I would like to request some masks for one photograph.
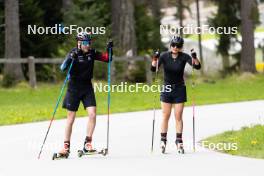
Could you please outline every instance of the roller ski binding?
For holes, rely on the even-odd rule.
[[[183,147],[183,143],[182,139],[176,139],[175,144],[176,142],[177,152],[180,154],[184,154],[185,152]]]
[[[52,160],[61,159],[67,159],[69,157],[70,151],[70,142],[64,142],[64,147],[60,152],[56,153],[53,154]]]

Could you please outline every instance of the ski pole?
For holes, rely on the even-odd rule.
[[[156,93],[154,96],[153,114],[152,127],[152,139],[151,148],[151,152],[153,152],[154,143],[154,139],[155,125],[156,108]],[[155,73],[154,83],[158,82],[157,81],[158,71],[158,59],[157,61]]]
[[[112,46],[108,48],[108,98],[106,99],[108,99],[107,103],[108,101],[107,106],[107,143],[106,154],[108,154],[109,148],[109,129],[110,117],[109,119],[110,113],[110,94],[111,88],[110,90],[111,82],[111,69],[112,53]]]
[[[191,82],[192,86],[192,93],[193,91],[192,100],[192,114],[193,118],[192,116],[193,128],[193,150],[195,153],[195,148],[196,150],[195,145],[195,101],[194,92],[195,94],[194,89],[195,84],[194,81],[194,61],[192,57],[192,84]],[[191,49],[191,52],[194,52],[194,49]]]
[[[38,155],[38,159],[40,159],[41,154],[45,143],[49,132],[53,121],[55,117],[56,112],[59,104],[62,97],[63,91],[67,82],[69,78],[69,74],[73,64],[73,59],[72,61],[69,68],[65,79],[62,87],[58,98],[56,104],[56,105],[53,112],[52,117],[49,124],[44,140],[41,147],[40,151]]]

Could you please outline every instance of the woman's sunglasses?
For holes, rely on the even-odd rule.
[[[174,48],[176,47],[177,48],[182,48],[182,45],[178,43],[172,43],[170,46]]]

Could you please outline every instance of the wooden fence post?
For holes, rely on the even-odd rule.
[[[34,58],[33,56],[29,56],[28,59],[28,70],[29,68],[28,72],[29,78],[29,83],[32,88],[36,88],[36,83],[37,85],[36,78],[35,65]]]
[[[52,64],[52,68],[53,82],[56,83],[57,81],[56,69],[56,65],[54,64]]]

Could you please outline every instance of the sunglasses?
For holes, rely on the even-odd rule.
[[[88,46],[92,43],[89,41],[82,41],[81,44],[85,46]]]
[[[172,43],[170,46],[174,48],[176,47],[177,48],[182,48],[182,45],[177,43]]]

